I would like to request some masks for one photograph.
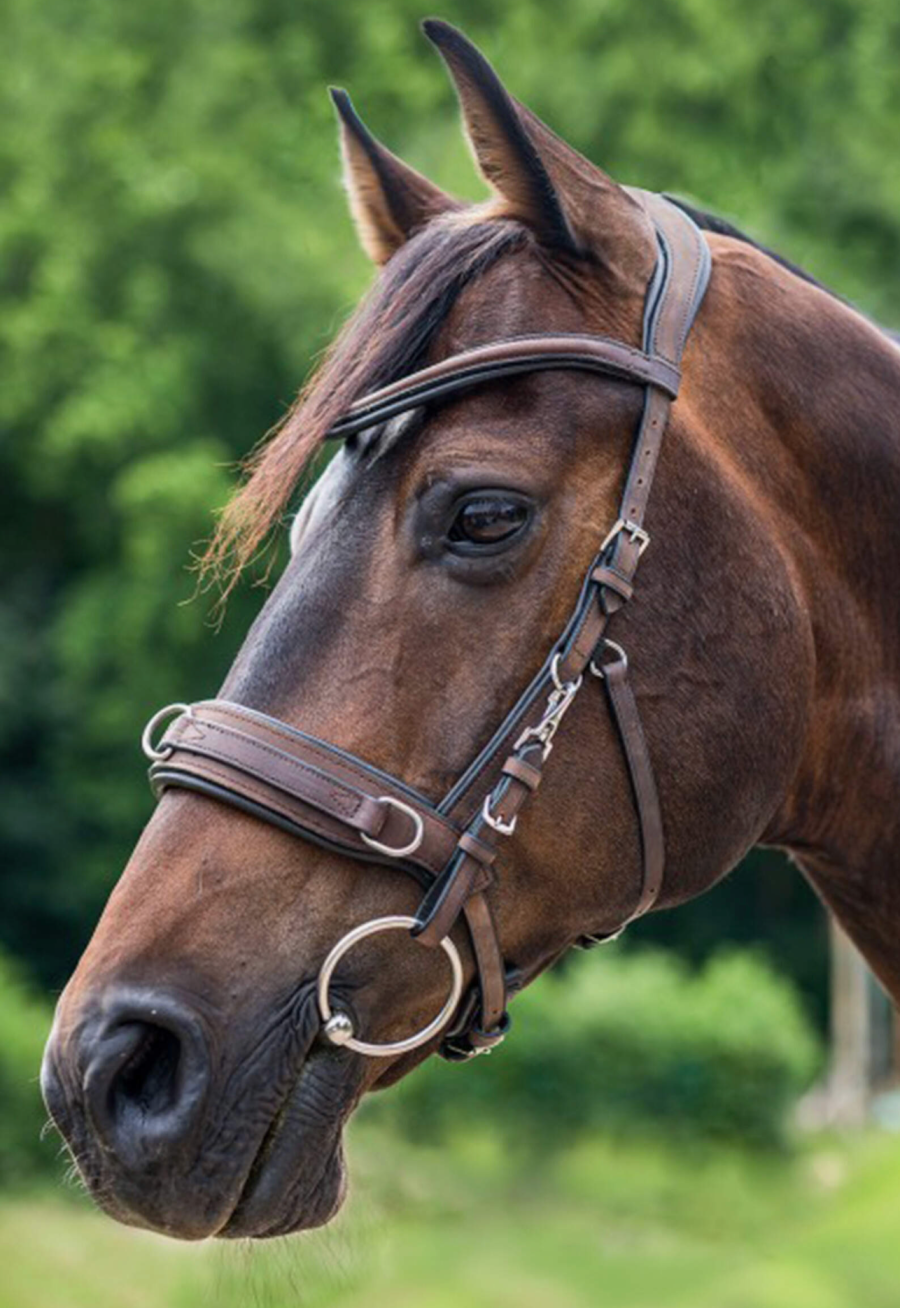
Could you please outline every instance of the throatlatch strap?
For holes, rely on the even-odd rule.
[[[662,884],[664,865],[664,839],[661,813],[653,770],[635,699],[628,680],[627,660],[621,659],[604,665],[604,678],[613,717],[617,727],[628,768],[638,818],[642,850],[642,883],[637,904],[627,920],[619,928],[619,932],[626,925],[649,910],[658,897]]]

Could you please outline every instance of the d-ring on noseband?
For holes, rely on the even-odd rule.
[[[681,357],[709,278],[709,251],[702,233],[682,211],[658,195],[632,191],[656,229],[657,260],[646,298],[642,350],[607,338],[563,335],[519,337],[457,354],[358,400],[330,434],[337,439],[392,416],[500,379],[541,370],[574,368],[625,379],[645,389],[645,402],[617,517],[589,570],[569,622],[541,669],[481,753],[439,805],[355,756],[277,720],[225,700],[173,706],[152,718],[143,738],[155,793],[177,786],[209,795],[303,838],[364,861],[387,862],[415,876],[427,889],[416,918],[390,917],[369,921],[347,932],[326,957],[319,976],[319,1004],[326,1038],[371,1056],[397,1055],[432,1040],[453,1021],[439,1051],[451,1059],[467,1058],[497,1045],[508,1029],[506,973],[487,895],[499,842],[512,836],[520,809],[538,787],[560,722],[573,704],[589,668],[601,676],[631,782],[642,845],[642,878],[636,907],[623,924],[591,938],[614,935],[655,903],[662,883],[665,843],[654,775],[629,678],[626,652],[605,635],[609,620],[631,600],[638,564],[651,539],[643,523],[662,438],[679,383]],[[443,948],[454,970],[450,996],[440,1013],[421,1031],[405,1040],[377,1046],[357,1039],[345,1013],[331,1011],[328,988],[333,971],[349,948],[370,934],[403,926],[424,946]],[[463,969],[449,933],[462,916],[469,930],[478,979],[476,992],[460,1005]],[[163,718],[180,710],[157,746],[151,736]],[[603,661],[606,649],[618,655],[614,661]]]

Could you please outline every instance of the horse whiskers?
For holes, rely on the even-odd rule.
[[[45,1121],[40,1130],[38,1139],[42,1142],[48,1139],[51,1133],[55,1131],[59,1134],[59,1129],[54,1121],[52,1117],[48,1117]],[[61,1148],[64,1149],[66,1148],[64,1141]]]

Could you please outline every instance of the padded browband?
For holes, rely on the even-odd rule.
[[[675,364],[659,355],[650,355],[625,343],[607,338],[574,334],[553,334],[515,337],[461,352],[370,393],[351,407],[347,415],[332,426],[328,434],[328,439],[342,439],[417,407],[494,380],[538,371],[567,369],[594,372],[658,389],[673,399],[677,396],[680,382],[680,369]]]

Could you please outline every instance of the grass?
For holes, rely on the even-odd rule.
[[[875,1134],[810,1143],[791,1159],[719,1150],[675,1151],[652,1145],[595,1140],[547,1160],[509,1159],[489,1135],[467,1136],[433,1150],[400,1142],[379,1127],[362,1123],[351,1144],[356,1191],[345,1214],[328,1230],[264,1246],[208,1244],[188,1247],[116,1226],[64,1191],[37,1191],[0,1200],[0,1308],[373,1308],[661,1308],[897,1308],[900,1281],[900,1138]]]

